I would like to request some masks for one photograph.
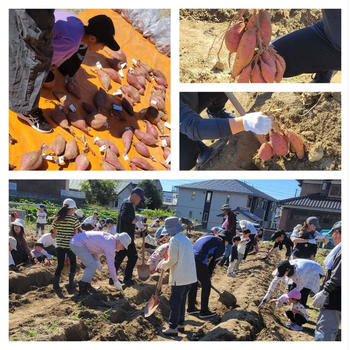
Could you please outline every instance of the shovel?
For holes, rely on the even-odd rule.
[[[150,270],[148,265],[146,265],[144,261],[145,247],[145,240],[144,231],[142,234],[142,263],[139,265],[137,265],[138,276],[140,280],[144,281],[147,280],[150,274]]]
[[[148,317],[152,315],[157,308],[159,304],[159,295],[161,294],[161,290],[163,278],[164,276],[165,270],[161,270],[161,275],[160,273],[159,279],[157,283],[156,288],[154,295],[150,298],[145,307],[144,314],[145,317]]]
[[[236,305],[237,302],[236,297],[232,294],[226,291],[222,292],[222,293],[212,285],[211,284],[211,288],[216,292],[219,294],[219,301],[223,304],[228,307],[232,307]]]

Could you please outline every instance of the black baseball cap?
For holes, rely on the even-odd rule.
[[[120,47],[114,38],[115,32],[114,26],[112,20],[108,16],[104,15],[98,15],[89,19],[88,24],[86,28],[86,33],[89,34],[94,35],[99,41],[103,43],[109,48],[114,51],[119,51]]]
[[[140,197],[143,202],[145,199],[144,190],[142,188],[138,187],[137,187],[135,188],[131,191],[131,194],[135,193],[136,194]]]
[[[272,235],[271,240],[273,240],[273,241],[277,238],[281,236],[283,234],[284,234],[286,233],[282,230],[278,231],[277,231]]]
[[[277,272],[276,276],[279,277],[283,277],[287,270],[288,269],[292,267],[292,266],[289,261],[290,260],[284,260],[279,263],[277,268]]]
[[[226,230],[222,231],[217,235],[217,236],[230,243],[232,242],[232,234]]]
[[[306,223],[308,224],[312,224],[315,225],[316,229],[316,230],[320,230],[321,229],[318,218],[314,216],[313,217],[309,217],[306,219]]]

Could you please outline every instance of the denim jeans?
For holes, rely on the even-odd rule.
[[[169,302],[170,306],[169,325],[170,328],[175,329],[179,325],[184,324],[185,312],[185,308],[186,298],[192,284],[177,286],[171,286],[171,294]]]
[[[96,271],[97,267],[97,262],[90,252],[89,252],[87,248],[73,245],[74,244],[70,244],[71,250],[77,255],[84,265],[85,267],[84,273],[81,279],[81,281],[89,283],[91,283],[93,277]]]
[[[315,341],[334,341],[336,338],[340,323],[341,323],[341,311],[321,308],[319,314],[316,326],[315,333]]]

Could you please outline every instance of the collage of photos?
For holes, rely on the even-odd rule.
[[[60,9],[8,9],[9,27],[9,75],[8,172],[7,176],[9,232],[8,305],[8,333],[6,343],[39,346],[37,342],[102,341],[108,347],[122,341],[127,348],[136,341],[152,348],[159,341],[191,343],[213,341],[227,342],[244,341],[274,344],[285,342],[332,342],[343,350],[347,338],[342,307],[346,281],[341,269],[342,215],[344,184],[346,189],[346,153],[342,139],[348,79],[341,50],[342,36],[349,37],[342,26],[349,18],[344,6],[329,8],[321,0],[317,8],[234,8],[192,8],[178,7],[121,9],[102,8]]]

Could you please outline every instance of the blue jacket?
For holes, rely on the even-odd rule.
[[[210,235],[200,237],[194,244],[193,247],[196,262],[197,261],[203,264],[208,264],[208,260],[212,257],[215,259],[219,258],[224,253],[225,247],[224,241],[220,238],[216,236]]]

